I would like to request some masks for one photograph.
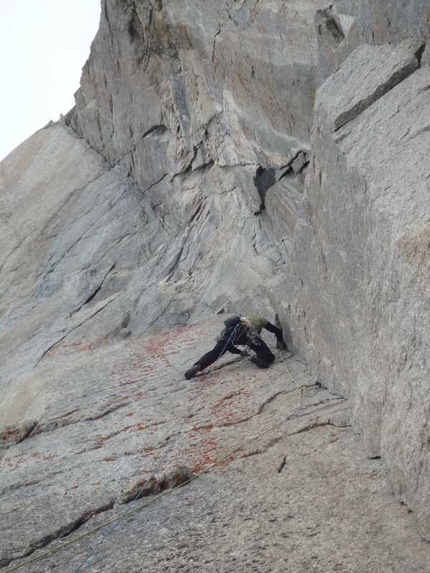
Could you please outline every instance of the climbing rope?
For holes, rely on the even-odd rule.
[[[281,359],[281,364],[285,363],[285,367],[288,374],[291,379],[296,386],[299,391],[299,398],[298,409],[302,408],[302,400],[303,390],[312,386],[308,385],[300,385],[294,377],[291,372],[286,363],[287,357],[286,359],[285,354],[282,360]]]
[[[212,464],[200,472],[194,475],[181,484],[170,489],[147,501],[139,507],[126,511],[122,516],[113,518],[95,527],[89,531],[53,549],[25,562],[5,570],[4,573],[12,573],[49,557],[82,540],[94,535],[99,531],[124,519],[133,515],[154,504],[163,498],[172,495],[179,489],[189,484],[202,476],[211,472],[219,465],[227,461],[236,453],[255,441],[279,428],[286,422],[295,417],[305,416],[307,413],[297,414],[299,407],[297,407],[286,417],[279,422],[235,447],[219,458]],[[93,554],[92,552],[77,570],[78,572]],[[105,535],[102,539],[104,540],[109,535]],[[96,548],[101,545],[97,543]],[[303,388],[306,386],[297,386]]]
[[[251,443],[280,427],[287,421],[296,415],[297,410],[302,408],[302,390],[310,386],[300,386],[295,379],[286,364],[287,371],[290,377],[299,390],[299,406],[283,420],[237,446],[203,470],[190,478],[181,484],[149,500],[139,507],[132,509],[137,501],[142,495],[148,483],[153,479],[160,469],[172,448],[177,442],[182,435],[188,415],[182,421],[174,439],[170,443],[153,473],[137,493],[130,504],[130,508],[124,511],[121,515],[103,523],[87,532],[61,545],[34,558],[6,570],[5,573],[12,573],[41,560],[45,559],[82,540],[94,535],[103,528],[111,526],[101,537],[91,549],[85,559],[77,568],[74,573],[80,573],[84,567],[93,556],[101,545],[116,529],[124,519],[153,504],[162,498],[172,494],[182,487],[190,483],[205,474],[210,472],[233,456],[236,453]],[[233,330],[221,354],[222,355],[227,347],[234,338],[240,325],[237,325]],[[196,392],[189,409],[190,412],[201,392]],[[166,363],[176,371],[178,371],[169,360],[163,355]],[[285,362],[285,357],[281,362]]]
[[[170,441],[169,445],[150,477],[142,486],[131,501],[130,509],[124,511],[122,515],[113,523],[109,529],[97,542],[91,549],[85,559],[77,568],[74,573],[79,573],[90,560],[104,541],[113,533],[128,513],[130,512],[137,501],[142,496],[147,484],[151,482],[164,464],[164,463],[174,444],[176,445],[183,433],[186,422],[188,419],[200,394],[200,391],[196,391],[189,407],[187,415],[183,419],[174,439]],[[161,356],[168,366],[175,370],[180,375],[181,375],[178,370],[165,355],[163,352],[158,352],[159,356]],[[223,354],[230,343],[234,338],[239,325],[234,328],[223,349],[221,354]]]

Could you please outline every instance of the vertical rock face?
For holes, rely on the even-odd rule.
[[[404,2],[400,0],[390,0],[386,2],[379,2],[375,0],[338,0],[316,13],[316,29],[319,47],[319,55],[318,76],[321,83],[338,67],[353,50],[363,43],[374,44],[382,44],[395,43],[414,36],[426,39],[430,38],[430,7],[426,0],[414,0],[410,2]],[[428,49],[425,58],[428,62]]]
[[[362,434],[371,457],[383,457],[389,469],[390,481],[397,496],[416,512],[424,536],[429,537],[430,517],[428,510],[428,427],[430,407],[428,392],[429,301],[428,226],[430,215],[428,198],[430,111],[429,102],[430,68],[419,69],[419,55],[422,51],[421,43],[405,42],[397,46],[360,47],[319,90],[316,102],[316,114],[312,142],[313,155],[301,225],[295,234],[292,250],[295,261],[283,287],[291,293],[288,319],[298,345],[324,383],[352,399],[355,407],[355,426]]]
[[[317,377],[353,402],[356,428],[363,434],[370,456],[383,456],[395,494],[416,512],[423,536],[430,537],[428,469],[428,283],[429,214],[428,201],[430,110],[430,68],[426,67],[429,8],[424,0],[387,2],[302,0],[264,2],[260,0],[103,0],[101,23],[76,96],[76,105],[63,122],[43,128],[0,164],[1,245],[0,340],[3,349],[1,410],[20,420],[39,380],[31,370],[62,342],[98,344],[109,338],[183,324],[223,307],[226,311],[268,313],[277,310],[286,320],[290,341],[306,359]]]
[[[277,1],[267,5],[256,0],[213,2],[192,0],[145,2],[104,0],[100,30],[94,42],[91,56],[85,67],[75,109],[69,117],[70,124],[110,161],[124,160],[142,184],[148,184],[148,171],[157,166],[172,175],[183,172],[199,155],[222,166],[261,162],[262,166],[286,164],[291,149],[309,141],[314,95],[314,69],[317,62],[317,46],[313,29],[314,12],[319,4],[316,0],[284,3]],[[158,159],[155,166],[139,164],[139,158],[156,151]],[[164,155],[151,136],[161,131],[165,134]],[[165,164],[159,164],[165,155]]]
[[[255,311],[255,300],[259,301],[259,313],[274,310],[264,291],[267,283],[284,271],[286,262],[281,244],[272,240],[270,231],[255,214],[262,208],[267,190],[285,174],[291,184],[303,185],[301,172],[308,163],[318,45],[312,28],[318,1],[266,4],[257,1],[229,2],[146,2],[106,0],[102,4],[101,24],[83,74],[74,109],[63,124],[48,126],[11,154],[1,165],[2,199],[8,224],[2,228],[4,286],[0,306],[3,318],[1,333],[7,359],[1,366],[6,381],[44,357],[48,351],[66,338],[69,343],[84,338],[100,341],[126,330],[138,335],[152,328],[178,325],[221,307],[240,312]],[[15,233],[25,219],[23,237]],[[24,214],[38,211],[37,217]]]
[[[410,2],[405,2],[401,0],[390,0],[386,2],[379,2],[375,0],[335,0],[334,7],[336,11],[355,17],[359,23],[366,41],[378,44],[397,42],[410,36],[417,35],[423,35],[428,36],[429,26],[430,7],[426,0],[414,0]]]

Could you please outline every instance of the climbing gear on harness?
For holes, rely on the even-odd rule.
[[[258,345],[260,341],[260,336],[258,332],[253,328],[249,326],[247,326],[246,333],[248,343],[251,344]]]
[[[198,363],[194,365],[190,368],[190,369],[186,371],[184,377],[188,380],[196,376],[197,373],[201,371],[201,368],[199,364]]]
[[[231,339],[231,332],[238,333],[239,327],[242,323],[241,318],[237,315],[227,318],[224,322],[224,328],[221,332],[215,339],[216,341],[220,341],[224,340],[228,337],[230,337],[230,341],[234,343],[234,340]]]

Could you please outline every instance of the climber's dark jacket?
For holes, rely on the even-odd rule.
[[[255,364],[261,368],[268,368],[275,358],[270,349],[260,337],[260,332],[264,328],[275,335],[279,345],[284,345],[282,330],[273,325],[266,319],[262,317],[244,317],[234,316],[224,321],[225,327],[219,336],[216,344],[213,349],[201,357],[195,364],[192,370],[196,373],[199,370],[203,370],[212,364],[227,352],[244,355],[242,354],[246,354],[234,345],[241,345],[249,347],[256,355],[252,360]]]

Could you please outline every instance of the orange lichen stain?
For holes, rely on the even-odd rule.
[[[10,427],[11,428],[6,428],[2,433],[1,440],[2,438],[3,443],[7,443],[10,441],[16,441],[19,437],[20,433],[18,429]]]
[[[344,436],[345,434],[346,428],[344,431],[332,432],[330,436],[330,442],[332,443],[336,442]]]
[[[50,460],[60,457],[56,454],[50,454],[52,455],[43,456],[42,459],[45,460]]]
[[[136,427],[138,425],[136,424],[137,425],[132,425],[124,427],[120,432],[127,432]]]
[[[132,348],[135,348],[137,352],[134,360],[129,361],[126,366],[129,375],[124,377],[124,364],[120,370],[117,366],[111,374],[118,376],[121,380],[120,385],[141,382],[145,375],[152,374],[161,368],[170,367],[174,367],[168,357],[174,355],[181,353],[181,348],[186,344],[195,340],[199,336],[201,329],[192,324],[178,329],[152,336],[151,338],[143,340],[127,341],[127,345]]]
[[[195,433],[196,432],[202,433],[203,432],[208,432],[214,428],[215,426],[215,424],[213,423],[209,423],[209,424],[201,426],[194,426],[191,430],[191,432]]]
[[[154,447],[145,447],[141,449],[141,453],[148,454],[154,453],[153,452],[157,449]]]
[[[132,380],[127,380],[118,382],[117,386],[120,387],[126,386],[129,385],[134,384],[140,381],[140,379],[130,379]]]
[[[204,454],[200,460],[196,463],[194,465],[191,470],[191,475],[203,473],[202,472],[215,464],[217,460],[217,457],[213,455],[208,454]]]
[[[23,462],[24,454],[15,455],[13,459],[4,459],[0,460],[0,467],[5,466],[9,469],[13,471],[17,469]]]

